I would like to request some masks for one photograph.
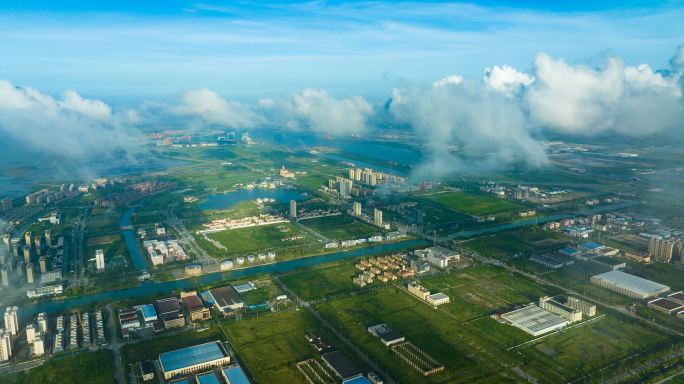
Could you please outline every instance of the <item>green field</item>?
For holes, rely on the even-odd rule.
[[[422,279],[420,284],[434,292],[441,292],[450,297],[451,302],[439,307],[461,321],[465,321],[486,316],[514,306],[536,301],[541,297],[553,296],[562,292],[558,289],[547,285],[540,285],[531,279],[519,274],[512,274],[503,268],[490,266],[486,267],[474,267],[458,273],[444,274],[429,278]]]
[[[362,237],[380,233],[382,229],[363,223],[359,222],[346,215],[338,215],[319,218],[301,220],[300,223],[310,229],[330,239],[336,239],[338,240]]]
[[[565,287],[595,300],[599,300],[604,303],[612,305],[624,305],[629,306],[638,302],[638,300],[591,283],[589,281],[576,278],[563,273],[559,271],[544,275],[544,277],[550,282]]]
[[[123,347],[123,355],[126,359],[127,363],[132,364],[148,360],[158,360],[159,354],[206,343],[214,341],[226,341],[218,327],[214,327],[203,331],[189,331],[163,337],[159,337],[133,344],[128,344]]]
[[[366,374],[369,370],[362,361],[333,335],[315,318],[307,311],[299,309],[285,311],[222,326],[232,345],[257,383],[306,384],[304,377],[296,367],[296,363],[305,359],[316,358],[320,359],[320,353],[311,347],[305,336],[306,332],[315,332],[332,346],[322,352],[324,353],[340,349],[354,365]]]
[[[61,384],[68,383],[91,384],[117,384],[114,377],[115,371],[114,363],[112,352],[107,350],[92,353],[88,351],[74,355],[73,357],[54,358],[43,364],[35,368],[17,373],[18,374],[0,376],[0,384]]]
[[[631,274],[650,280],[669,286],[672,291],[679,291],[684,290],[684,270],[678,268],[673,265],[662,263],[656,263],[646,264],[624,260],[628,263],[628,267],[624,271]]]
[[[403,383],[448,383],[457,382],[480,383],[491,383],[493,378],[498,382],[516,382],[513,378],[519,376],[511,370],[512,366],[520,365],[521,361],[466,328],[447,314],[435,310],[395,287],[389,287],[366,294],[343,298],[318,304],[316,308],[326,320],[335,325],[375,362],[395,379]],[[444,371],[425,377],[402,360],[381,343],[379,339],[368,332],[366,328],[381,323],[385,323],[394,329],[445,367]],[[524,364],[521,368],[527,373],[539,379],[546,379],[543,374]],[[505,372],[509,377],[502,376]]]
[[[258,288],[254,290],[251,290],[241,294],[240,295],[244,302],[248,305],[254,305],[262,303],[268,300],[274,299],[279,295],[283,293],[282,289],[271,280],[269,279],[254,282]]]
[[[227,254],[241,254],[258,251],[263,251],[306,244],[310,243],[314,241],[311,236],[296,226],[290,223],[279,223],[267,225],[234,229],[208,234],[209,238],[216,240],[226,247],[228,251],[218,251]],[[305,236],[303,240],[287,241],[283,241],[280,239],[287,236],[291,236],[301,234]],[[285,227],[288,231],[283,232],[278,228]]]
[[[115,207],[93,207],[88,213],[85,226],[90,232],[95,231],[110,230],[118,228],[123,212],[123,208]]]
[[[327,297],[337,294],[342,294],[361,289],[358,285],[353,284],[352,278],[357,276],[361,272],[352,264],[342,264],[340,265],[312,270],[280,277],[280,281],[289,288],[303,300],[310,301]]]
[[[89,243],[87,247],[87,259],[95,259],[96,250],[100,249],[103,250],[105,261],[109,261],[113,257],[121,255],[125,256],[130,264],[130,255],[122,235],[115,235],[113,236],[107,236],[107,243],[101,244],[90,244],[91,239],[97,241],[99,238],[92,238],[88,239]],[[108,241],[113,240],[115,241]]]
[[[516,254],[521,253],[551,251],[561,248],[563,244],[571,242],[571,239],[560,234],[534,227],[511,232],[501,232],[461,243],[461,245],[483,254],[489,257],[493,257],[500,259],[505,256],[510,257]]]
[[[473,215],[479,216],[482,215],[489,215],[509,211],[515,211],[524,209],[525,207],[520,205],[511,203],[503,199],[494,197],[462,192],[456,193],[447,193],[423,196],[426,198],[453,209]]]

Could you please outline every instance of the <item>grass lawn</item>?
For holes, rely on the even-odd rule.
[[[155,338],[134,344],[128,344],[123,347],[123,354],[126,358],[127,363],[131,364],[143,361],[158,359],[159,354],[206,343],[213,341],[225,341],[225,340],[219,328],[215,327],[200,332],[194,331],[189,331],[163,337]]]
[[[680,269],[673,265],[662,263],[656,263],[646,264],[628,261],[629,268],[625,269],[625,272],[650,280],[669,286],[673,292],[684,290],[684,270]]]
[[[507,211],[516,211],[526,207],[517,204],[511,203],[504,199],[488,196],[474,194],[462,192],[456,193],[447,193],[423,196],[426,198],[456,210],[477,216],[494,214]]]
[[[681,342],[681,337],[663,333],[652,327],[644,325],[638,320],[611,311],[603,318],[598,321],[572,328],[545,339],[539,344],[525,346],[518,349],[525,359],[533,360],[535,364],[542,365],[545,371],[564,382],[569,382],[590,374],[592,380],[601,378],[601,374],[598,370],[639,353],[639,360],[643,359],[653,351],[669,348],[671,344]],[[547,346],[559,354],[551,357],[536,348],[541,345]],[[619,363],[603,372],[606,377],[611,377],[614,370],[619,368]]]
[[[367,236],[374,234],[380,233],[381,229],[355,220],[346,215],[338,215],[319,218],[309,219],[300,221],[301,224],[326,237],[332,239],[347,239]]]
[[[123,212],[123,208],[115,207],[95,207],[89,211],[85,225],[88,231],[97,231],[118,228]]]
[[[593,299],[598,300],[605,303],[619,305],[625,305],[629,306],[639,301],[638,300],[591,283],[589,281],[576,278],[558,271],[545,275],[546,278],[551,282],[562,286],[582,294]]]
[[[336,266],[312,270],[280,277],[280,281],[289,288],[303,300],[310,301],[327,297],[337,294],[344,294],[361,288],[353,283],[352,279],[357,276],[360,272],[353,264],[342,264]]]
[[[267,250],[306,244],[315,241],[311,237],[298,227],[290,223],[279,223],[267,225],[234,229],[208,234],[208,237],[218,241],[227,248],[227,253],[241,254],[258,251],[263,251]],[[287,241],[282,241],[281,238],[301,234],[305,236],[303,240]],[[289,230],[284,232],[278,228],[285,228]]]
[[[114,377],[115,371],[114,362],[112,352],[107,350],[91,353],[88,351],[77,354],[72,357],[53,358],[46,363],[35,368],[15,374],[7,376],[0,376],[0,383],[5,384],[61,384],[68,383],[91,384],[117,384]]]
[[[511,371],[511,367],[522,363],[515,356],[505,352],[460,324],[447,314],[435,310],[395,287],[390,287],[367,294],[358,295],[318,304],[316,308],[326,320],[335,325],[377,364],[396,379],[403,383],[442,383],[463,382],[474,383],[515,382],[512,377],[518,375]],[[444,371],[425,377],[398,357],[376,337],[369,333],[366,328],[380,323],[385,323],[394,329],[445,367]],[[536,378],[545,379],[541,373],[523,364],[522,369]],[[503,377],[504,373],[508,374],[511,378]]]
[[[103,237],[88,239],[87,254],[88,255],[87,259],[95,259],[96,250],[100,249],[103,250],[105,261],[108,262],[113,257],[122,255],[130,261],[130,255],[122,235],[114,235],[112,236],[106,236],[103,241],[107,241],[107,243],[101,244],[97,244],[99,239],[103,239]],[[92,240],[95,244],[91,244]]]
[[[258,281],[254,281],[258,288],[254,290],[251,290],[241,294],[240,295],[247,305],[254,305],[262,303],[268,300],[275,299],[278,295],[283,294],[283,290],[270,279]]]
[[[366,374],[369,370],[365,364],[333,335],[314,317],[309,312],[302,309],[295,309],[238,322],[222,326],[232,345],[257,383],[306,384],[304,377],[295,366],[297,362],[315,357],[323,364],[320,359],[320,353],[313,348],[305,338],[306,332],[315,332],[330,344],[332,348],[322,351],[325,353],[336,350],[341,350],[350,361],[358,368]]]
[[[519,253],[535,252],[556,250],[565,244],[571,241],[569,238],[557,233],[537,228],[532,228],[509,232],[504,232],[479,238],[461,243],[461,245],[491,257],[492,256],[499,259],[505,256],[512,256]]]
[[[149,215],[144,215],[134,214],[131,218],[131,225],[140,225],[160,223],[166,220],[164,215],[157,214]]]

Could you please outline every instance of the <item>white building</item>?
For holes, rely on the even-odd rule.
[[[158,236],[165,235],[165,229],[163,225],[159,223],[155,225],[155,229],[156,233]]]
[[[97,250],[96,251],[96,268],[97,270],[101,270],[105,268],[104,255],[103,250],[99,249]]]
[[[9,360],[12,355],[12,335],[10,331],[6,329],[2,329],[4,330],[0,330],[0,362],[4,362]]]
[[[27,342],[30,344],[34,343],[34,341],[36,334],[36,325],[32,323],[26,326],[26,334]]]
[[[31,290],[27,291],[27,295],[29,298],[40,297],[50,295],[54,295],[63,293],[63,288],[60,284],[55,286],[50,286],[38,288],[35,290]]]
[[[4,317],[5,325],[5,329],[9,331],[12,336],[16,336],[19,330],[18,327],[18,307],[7,307]]]
[[[43,332],[39,332],[35,335],[33,343],[33,354],[37,356],[42,356],[45,352],[45,340]]]
[[[449,302],[450,301],[448,296],[442,293],[437,293],[429,295],[428,295],[425,300],[429,304],[434,306],[438,306]]]
[[[231,260],[225,260],[220,263],[220,269],[223,270],[228,270],[233,269],[233,261]]]
[[[47,314],[44,312],[38,315],[37,323],[39,332],[43,332],[43,333],[47,331]]]
[[[297,216],[297,204],[295,200],[291,200],[290,203],[290,215],[291,217],[296,218]]]
[[[534,336],[538,336],[551,331],[560,329],[570,323],[567,319],[545,310],[533,304],[504,314],[503,313],[500,317],[510,323],[514,326]]]
[[[382,211],[376,208],[374,211],[374,224],[379,227],[382,227]]]

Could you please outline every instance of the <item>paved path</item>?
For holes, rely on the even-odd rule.
[[[374,371],[379,373],[387,378],[387,384],[397,384],[394,380],[371,360],[352,343],[337,331],[335,327],[331,325],[316,311],[311,308],[308,302],[303,301],[292,291],[280,281],[278,277],[274,277],[277,282],[291,295],[296,298],[297,302],[306,308],[349,347],[353,349],[357,354],[360,357],[369,364]]]

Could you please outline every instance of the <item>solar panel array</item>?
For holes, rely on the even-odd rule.
[[[217,360],[226,357],[216,342],[212,342],[210,343],[204,344],[162,354],[159,357],[165,372],[169,372]]]
[[[249,384],[249,382],[241,368],[238,366],[233,367],[224,370],[225,377],[228,379],[228,384]]]

